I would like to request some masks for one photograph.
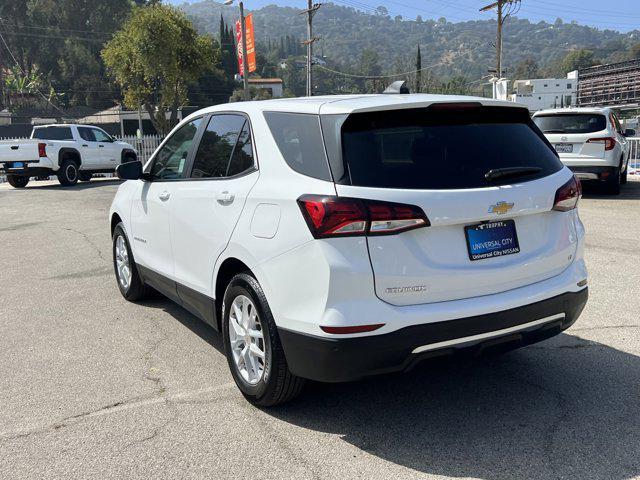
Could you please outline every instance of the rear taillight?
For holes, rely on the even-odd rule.
[[[395,203],[344,197],[313,195],[303,195],[298,202],[304,217],[314,237],[319,238],[346,236],[379,235],[388,235],[431,225],[423,210],[417,206]]]
[[[553,210],[562,211],[564,212],[575,209],[582,194],[582,188],[580,180],[574,175],[573,178],[557,190],[554,203]]]
[[[603,143],[605,147],[606,152],[615,148],[616,141],[615,138],[609,137],[605,137],[603,138],[592,138],[587,140],[587,143]]]
[[[38,143],[38,149],[39,157],[45,157],[47,156],[46,151],[46,143]]]

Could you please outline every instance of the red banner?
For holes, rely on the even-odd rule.
[[[249,72],[253,72],[257,69],[256,62],[255,45],[253,23],[252,18],[252,14],[248,14],[245,18],[246,41],[247,61]],[[235,25],[236,29],[237,56],[238,62],[238,70],[240,75],[244,76],[243,54],[241,21],[237,20]]]

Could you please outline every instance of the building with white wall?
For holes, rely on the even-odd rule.
[[[510,100],[519,103],[527,105],[530,111],[534,112],[543,109],[552,108],[571,107],[576,105],[577,97],[577,89],[578,85],[577,72],[570,72],[566,78],[553,78],[539,79],[517,80],[514,83],[514,93],[510,95]]]

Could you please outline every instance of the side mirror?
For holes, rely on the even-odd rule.
[[[626,129],[624,132],[624,136],[627,137],[635,137],[636,135],[636,130],[632,129]]]
[[[138,161],[131,161],[120,164],[116,167],[115,172],[117,177],[124,180],[136,180],[142,178],[143,174],[143,169],[142,162]]]

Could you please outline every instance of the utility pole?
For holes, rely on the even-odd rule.
[[[312,21],[313,17],[321,5],[312,3],[312,0],[308,0],[308,6],[307,10],[303,10],[300,14],[307,14],[307,40],[303,42],[307,48],[307,57],[306,66],[307,70],[306,89],[306,96],[313,96],[313,80],[312,69],[313,43],[320,39],[313,36],[313,28]]]
[[[519,8],[520,0],[498,0],[481,8],[480,11],[483,12],[491,10],[495,8],[497,9],[497,21],[496,56],[496,76],[498,79],[502,78],[502,47],[503,45],[502,34],[504,22],[508,16],[515,13]]]
[[[241,32],[243,72],[243,88],[244,100],[246,101],[250,100],[250,95],[248,83],[248,78],[249,74],[247,54],[246,43],[246,37],[245,20],[243,3],[241,0],[239,3],[240,16],[241,28]]]

